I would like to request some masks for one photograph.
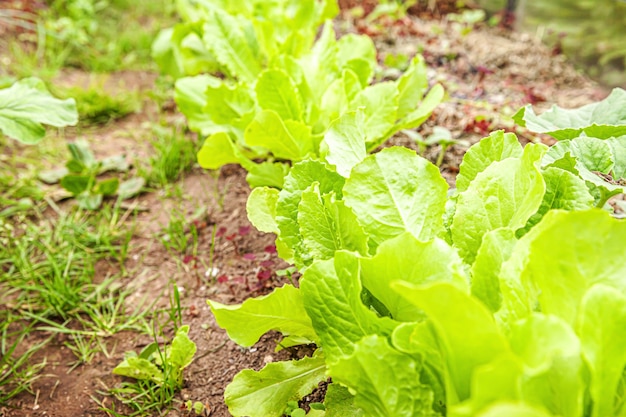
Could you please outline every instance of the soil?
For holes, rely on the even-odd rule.
[[[178,287],[184,309],[184,324],[190,325],[190,336],[198,348],[195,360],[185,372],[185,387],[179,395],[180,400],[202,401],[207,407],[206,415],[221,417],[230,416],[223,401],[224,388],[238,371],[245,368],[259,369],[266,363],[289,358],[294,352],[274,352],[279,335],[271,333],[250,349],[236,346],[217,325],[206,303],[208,298],[227,304],[238,303],[249,297],[265,294],[289,281],[276,275],[275,271],[287,266],[276,257],[273,236],[256,231],[247,220],[245,205],[249,190],[243,169],[227,165],[216,177],[196,168],[179,182],[181,192],[169,196],[162,191],[147,193],[130,202],[128,216],[137,226],[126,265],[127,274],[119,282],[134,290],[128,308],[138,305],[143,299],[155,300],[158,306],[167,306],[172,282]],[[429,66],[428,74],[432,83],[442,83],[450,97],[419,131],[427,136],[436,125],[448,128],[456,138],[472,144],[494,129],[516,130],[507,116],[529,101],[542,109],[554,104],[575,107],[604,98],[609,92],[578,73],[566,60],[527,35],[484,25],[474,27],[467,33],[460,24],[442,19],[429,21],[411,17],[392,24],[367,28],[380,50],[381,60],[388,54],[423,54]],[[56,337],[41,352],[48,364],[42,377],[32,385],[35,396],[24,392],[7,408],[0,411],[1,417],[34,416],[66,417],[73,416],[104,416],[93,398],[111,405],[111,398],[100,394],[123,380],[110,372],[128,350],[138,351],[152,340],[145,336],[125,332],[105,340],[109,355],[98,353],[92,362],[69,371],[75,356],[63,345],[64,337]],[[130,160],[142,160],[149,154],[150,122],[155,120],[158,110],[155,104],[145,103],[143,111],[100,129],[69,134],[83,136],[91,142],[98,158],[125,152]],[[168,252],[160,240],[172,214],[180,213],[199,230],[198,258]],[[128,72],[111,76],[105,86],[113,90],[121,88],[153,89],[155,74]],[[452,186],[466,145],[452,146],[445,155],[442,171]],[[83,84],[89,76],[73,71],[61,74],[59,83]],[[100,281],[119,272],[119,266],[103,262],[95,279]],[[347,31],[364,32],[362,24],[344,21],[340,26]],[[397,136],[389,143],[417,148],[408,137]],[[517,130],[523,141],[550,140]],[[435,161],[439,148],[427,149],[425,156]],[[170,124],[181,118],[173,112],[165,115]],[[190,415],[187,411],[173,409],[168,416]],[[217,234],[212,260],[210,258],[214,229]]]

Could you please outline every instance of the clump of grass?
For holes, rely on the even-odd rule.
[[[157,125],[154,129],[155,137],[152,143],[155,153],[150,159],[150,171],[145,176],[148,184],[154,187],[162,187],[177,180],[185,173],[190,171],[196,162],[197,144],[185,135],[184,127],[176,126],[168,129]]]
[[[63,89],[56,88],[57,95],[63,98],[75,98],[79,115],[79,123],[84,126],[87,125],[101,125],[124,117],[140,110],[141,104],[140,99],[137,93],[122,93],[114,95],[110,95],[100,87],[91,86],[86,89],[74,87]]]

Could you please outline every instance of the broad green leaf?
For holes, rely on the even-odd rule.
[[[531,227],[538,223],[541,219],[549,210],[560,209],[569,211],[580,210],[585,210],[594,207],[594,198],[590,193],[584,181],[572,173],[568,171],[552,167],[550,167],[542,171],[543,178],[546,184],[546,192],[543,198],[541,205],[538,210],[529,220],[527,228]]]
[[[535,408],[528,404],[520,402],[515,403],[511,402],[511,403],[502,402],[494,405],[482,412],[476,417],[555,417],[555,416],[539,408]],[[453,414],[449,417],[455,417]]]
[[[355,98],[350,105],[350,110],[355,110],[362,109],[365,116],[365,123],[363,127],[366,134],[366,142],[369,144],[375,143],[380,144],[382,140],[387,139],[387,134],[393,127],[397,119],[397,115],[399,95],[398,90],[395,84],[391,82],[383,82],[368,87],[361,91]]]
[[[561,141],[551,148],[544,158],[544,164],[561,167],[578,175],[586,182],[590,192],[594,196],[597,207],[602,207],[611,196],[623,193],[626,188],[624,185],[604,176],[614,170],[616,164],[612,146],[615,142],[588,137],[579,137],[574,139]],[[622,169],[623,160],[617,163],[618,171]],[[623,151],[618,150],[616,156],[621,156]],[[571,162],[575,158],[575,166],[571,168]]]
[[[98,181],[94,187],[92,191],[97,194],[101,194],[107,196],[115,195],[119,187],[119,178],[109,178],[109,179]]]
[[[376,48],[372,40],[369,36],[349,34],[341,37],[337,42],[337,50],[338,65],[340,69],[350,68],[357,74],[363,87],[367,86],[373,74],[376,63]],[[361,64],[354,65],[357,61]]]
[[[288,175],[290,168],[289,164],[283,163],[266,161],[259,164],[251,163],[246,160],[244,160],[242,164],[248,171],[246,179],[251,188],[260,187],[270,187],[278,189],[282,188],[284,183],[284,178]]]
[[[86,191],[82,193],[75,196],[75,198],[80,208],[88,210],[94,210],[98,209],[101,205],[103,200],[103,194],[96,194],[90,191]]]
[[[523,149],[518,140],[515,134],[496,131],[481,140],[476,144],[468,149],[463,158],[456,181],[456,186],[459,192],[465,191],[478,174],[482,172],[494,162],[501,161],[508,158],[520,158],[523,154]]]
[[[321,354],[313,357],[306,357],[300,360],[269,363],[259,372],[247,369],[240,372],[227,387],[224,393],[224,398],[231,414],[236,417],[248,416],[253,417],[279,417],[283,415],[289,401],[297,401],[312,391],[322,381],[326,379],[326,367],[324,358]]]
[[[301,235],[297,215],[302,193],[315,182],[319,182],[319,190],[321,195],[334,192],[339,200],[342,196],[342,191],[345,181],[343,177],[327,169],[322,163],[312,160],[308,160],[294,165],[285,179],[284,186],[280,192],[276,210],[276,220],[280,231],[281,241],[293,251],[297,266],[302,267],[311,262],[311,256],[308,254]]]
[[[568,153],[572,156],[577,158],[578,162],[577,166],[583,166],[591,171],[596,171],[607,174],[613,169],[614,164],[612,151],[608,141],[590,137],[579,137],[574,139],[562,141],[551,147],[544,157],[543,165],[550,164],[563,157]]]
[[[483,237],[482,242],[477,252],[476,258],[471,268],[471,294],[482,301],[491,311],[495,312],[499,310],[501,305],[501,298],[499,281],[499,277],[502,265],[511,255],[513,249],[517,241],[514,230],[506,228],[501,228],[487,232]]]
[[[245,132],[245,141],[247,145],[263,147],[270,150],[275,157],[295,161],[303,160],[310,153],[314,151],[310,128],[300,122],[289,120],[283,121],[277,112],[270,110],[265,110],[258,113],[249,125]]]
[[[343,357],[350,355],[354,352],[355,344],[365,336],[375,334],[383,336],[391,333],[394,325],[388,318],[380,318],[363,304],[361,300],[362,289],[359,277],[359,268],[358,259],[353,254],[341,251],[336,253],[334,260],[318,261],[305,270],[300,282],[305,308],[315,328],[329,364],[335,363]]]
[[[211,119],[216,125],[221,126],[223,130],[232,130],[231,125],[235,125],[240,119],[244,119],[255,110],[255,103],[253,90],[245,84],[241,83],[230,85],[223,81],[217,86],[212,83],[208,85],[204,91],[206,104],[203,110]]]
[[[619,291],[626,292],[626,264],[624,260],[623,242],[626,241],[626,223],[614,219],[607,213],[601,210],[584,211],[556,213],[551,222],[531,243],[527,262],[521,280],[538,289],[538,299],[543,313],[556,315],[571,324],[575,322],[580,302],[589,288],[598,283],[614,286]],[[592,254],[603,254],[596,257]]]
[[[468,398],[470,394],[470,382],[474,371],[477,367],[488,363],[500,355],[507,352],[508,347],[503,335],[498,329],[491,313],[482,303],[452,284],[446,283],[436,283],[419,287],[402,281],[398,281],[393,284],[394,289],[417,307],[424,311],[432,323],[439,337],[442,355],[445,359],[445,372],[446,390],[448,398],[447,404],[450,406]]]
[[[523,158],[510,158],[490,164],[484,171],[479,173],[466,189],[458,195],[456,209],[451,227],[452,239],[460,254],[468,264],[472,264],[485,233],[503,227],[515,230],[524,226],[530,217],[539,209],[545,193],[545,184],[539,171],[535,165],[540,159],[545,149],[545,145],[534,145],[530,144],[525,147]]]
[[[581,349],[580,342],[573,330],[566,322],[554,316],[535,313],[525,319],[517,322],[511,328],[509,339],[512,350],[525,362],[525,376],[521,386],[523,393],[523,398],[529,403],[541,405],[547,410],[556,415],[567,416],[578,416],[583,415],[583,406],[585,394],[585,382],[583,378],[584,365],[581,356]]]
[[[251,39],[247,36],[240,24],[240,20],[218,9],[214,9],[209,19],[205,20],[204,27],[204,34],[203,39],[206,46],[223,66],[228,69],[230,75],[242,81],[250,83],[254,82],[261,71],[261,68],[256,56],[255,50],[255,46],[250,44]]]
[[[626,296],[616,288],[600,284],[590,288],[583,298],[579,318],[578,331],[582,345],[583,354],[591,372],[590,392],[593,403],[592,417],[612,416],[616,414],[615,403],[619,395],[618,388],[626,362],[626,349],[624,349],[626,342]],[[621,261],[623,265],[623,256]],[[624,276],[623,272],[621,282]]]
[[[130,356],[125,359],[112,370],[113,374],[129,377],[134,379],[151,381],[157,384],[161,384],[165,381],[163,373],[154,363],[146,359],[135,356]]]
[[[365,411],[359,408],[354,405],[354,397],[347,388],[335,383],[331,383],[327,388],[324,400],[326,411],[325,417],[365,417]]]
[[[302,193],[302,199],[298,207],[297,217],[304,244],[312,258],[316,260],[331,259],[337,250],[355,251],[363,255],[367,254],[367,238],[351,209],[345,206],[344,201],[336,200],[332,194],[320,195],[318,184],[314,183],[311,187]]]
[[[397,326],[392,333],[391,342],[393,347],[399,351],[419,358],[423,363],[420,378],[421,382],[427,384],[434,394],[434,399],[433,408],[441,414],[445,414],[446,410],[446,397],[444,375],[444,365],[438,337],[435,330],[429,321],[425,321],[417,323],[403,323]]]
[[[413,111],[422,99],[428,87],[428,80],[426,70],[425,60],[420,55],[416,55],[412,60],[409,67],[397,81],[397,87],[399,92],[398,109],[397,115],[400,120]]]
[[[626,91],[616,87],[607,98],[599,102],[586,105],[576,109],[564,109],[554,106],[549,110],[538,116],[534,112],[531,105],[522,108],[513,117],[516,122],[534,132],[548,134],[559,140],[575,138],[584,134],[588,136],[604,139],[626,135]]]
[[[145,185],[146,181],[143,177],[133,177],[129,179],[120,183],[117,192],[119,200],[123,200],[128,199],[134,197],[140,193],[143,189]]]
[[[276,223],[276,205],[278,200],[279,190],[267,187],[259,187],[253,189],[248,198],[246,205],[246,209],[248,218],[253,225],[259,230],[266,233],[272,233],[279,234],[278,226]]]
[[[219,65],[213,56],[209,52],[203,43],[201,38],[202,34],[202,22],[198,21],[193,23],[181,23],[169,28],[160,31],[152,45],[152,57],[159,67],[161,73],[168,74],[175,78],[179,78],[189,75],[195,75],[205,72],[213,72],[219,70]]]
[[[89,187],[91,180],[90,176],[86,175],[81,175],[69,174],[62,178],[59,184],[65,189],[74,195],[78,195],[87,190]]]
[[[319,102],[323,94],[331,83],[336,79],[340,70],[338,66],[338,50],[335,31],[334,31],[332,22],[328,20],[325,24],[318,39],[310,52],[299,59],[300,66],[315,101]]]
[[[449,407],[450,411],[450,415],[457,417],[473,417],[482,409],[496,401],[512,401],[519,400],[523,397],[521,387],[523,379],[524,366],[521,360],[509,352],[508,352],[494,358],[488,363],[477,367],[474,371],[471,380],[471,398],[460,404]]]
[[[398,417],[433,416],[437,415],[432,409],[433,393],[428,386],[421,383],[419,377],[421,364],[412,357],[394,350],[384,337],[372,335],[364,338],[357,343],[351,356],[343,358],[338,362],[329,366],[329,372],[334,382],[338,382],[352,389],[355,393],[354,404],[367,411],[367,415],[382,417],[391,416]],[[393,370],[392,372],[383,372],[383,368]]]
[[[370,238],[373,247],[406,231],[410,232],[420,240],[429,240],[443,232],[442,216],[444,211],[448,185],[436,167],[425,159],[418,156],[412,151],[405,148],[396,147],[386,149],[367,158],[353,168],[344,188],[344,199],[347,205],[351,207]]]
[[[196,352],[196,344],[188,338],[189,325],[185,325],[180,327],[177,331],[170,348],[168,362],[181,370],[190,365]]]
[[[222,132],[211,135],[207,138],[204,143],[198,154],[198,161],[201,167],[208,169],[218,169],[224,165],[234,163],[240,163],[242,159],[242,156],[227,133]]]
[[[419,127],[422,124],[429,118],[434,110],[443,100],[446,92],[440,84],[437,84],[432,87],[428,93],[420,103],[418,107],[399,120],[385,136],[389,137],[396,132],[405,129],[411,129]]]
[[[326,159],[329,163],[335,166],[338,173],[345,177],[349,177],[350,172],[355,165],[359,163],[367,156],[366,147],[365,117],[361,111],[346,113],[333,123],[328,130],[324,137],[324,142],[328,148]]]
[[[302,120],[302,106],[294,84],[288,75],[284,71],[277,69],[273,69],[262,72],[257,82],[255,89],[259,106],[265,110],[273,110],[280,116],[282,120],[294,120],[298,121]]]
[[[612,174],[614,180],[626,179],[626,136],[622,136],[620,137],[607,139],[606,141],[611,148],[613,156],[614,165]]]
[[[43,125],[58,127],[73,126],[78,122],[78,115],[74,99],[61,100],[51,96],[42,80],[35,78],[27,78],[19,81],[8,88],[0,89],[0,132],[7,136],[27,144],[34,144],[40,141],[45,135],[45,129]]]
[[[207,104],[207,99],[206,92],[208,87],[219,88],[223,81],[209,75],[198,75],[200,76],[182,78],[177,80],[175,86],[174,98],[179,109],[186,117],[191,130],[199,132],[205,136],[216,132],[217,128],[210,114],[205,113],[205,108]]]
[[[392,289],[390,283],[399,279],[412,284],[419,285],[437,282],[448,282],[464,289],[468,289],[468,281],[465,275],[462,262],[455,250],[442,240],[437,239],[426,242],[422,242],[408,232],[397,237],[383,242],[378,248],[375,257],[361,259],[361,278],[364,286],[380,301],[385,305],[394,320],[411,322],[424,320],[425,316],[419,308]]]
[[[82,170],[76,170],[70,169],[71,172],[79,173],[83,170],[93,168],[97,164],[96,159],[92,151],[88,142],[84,140],[78,140],[75,142],[68,144],[68,149],[72,157],[72,161],[77,162],[80,166]]]
[[[249,299],[238,305],[225,305],[208,299],[209,304],[218,324],[227,331],[230,338],[241,346],[251,346],[257,342],[261,336],[271,330],[275,330],[290,335],[296,335],[304,337],[311,341],[315,341],[318,339],[303,306],[303,298],[300,290],[290,285],[286,285],[276,289],[270,295]]]
[[[345,69],[340,78],[335,79],[328,87],[321,98],[319,118],[316,123],[320,130],[325,132],[328,127],[332,123],[346,112],[350,104],[354,99],[363,89],[357,75],[351,70]]]

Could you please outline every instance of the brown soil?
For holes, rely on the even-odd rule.
[[[162,191],[142,195],[130,204],[143,210],[136,215],[137,232],[131,243],[126,276],[120,281],[134,290],[129,304],[137,304],[145,297],[166,307],[172,281],[179,287],[184,308],[184,323],[190,325],[190,336],[198,346],[196,359],[185,372],[185,387],[178,398],[204,402],[212,417],[230,416],[222,399],[224,388],[242,368],[260,369],[265,363],[286,358],[289,352],[274,353],[276,334],[267,335],[253,348],[240,348],[230,341],[224,331],[217,326],[206,303],[208,298],[224,303],[238,303],[249,297],[263,294],[287,282],[273,273],[267,280],[260,272],[266,270],[272,272],[285,266],[272,251],[273,236],[258,232],[248,223],[245,207],[249,189],[245,181],[245,172],[239,167],[227,166],[217,179],[197,168],[178,183],[182,193],[168,197]],[[554,103],[567,107],[574,107],[603,98],[607,92],[577,73],[562,56],[553,56],[551,51],[527,36],[480,25],[464,35],[456,23],[445,21],[424,21],[412,18],[393,25],[373,28],[382,59],[387,53],[401,53],[411,56],[417,52],[423,53],[429,65],[429,78],[444,85],[450,97],[420,131],[427,136],[436,125],[448,128],[456,138],[474,143],[493,129],[514,129],[508,117],[522,105],[532,102],[543,108]],[[120,383],[123,379],[110,373],[128,349],[138,351],[151,341],[148,337],[126,332],[105,340],[109,355],[99,353],[93,361],[68,373],[69,365],[75,358],[63,344],[63,337],[56,337],[42,352],[48,363],[43,376],[32,386],[36,395],[22,394],[11,405],[15,408],[0,410],[0,416],[49,416],[54,417],[87,416],[103,416],[93,398],[105,398],[99,393]],[[98,157],[119,153],[123,148],[131,159],[144,158],[149,152],[149,124],[158,112],[153,105],[146,105],[144,112],[103,128],[84,134],[91,142]],[[167,252],[159,238],[174,212],[190,218],[202,208],[200,217],[192,219],[199,230],[198,258]],[[455,145],[447,153],[441,170],[452,185],[465,147]],[[111,76],[110,80],[122,79],[124,83],[144,90],[151,88],[155,76],[144,73],[129,73],[119,77]],[[104,262],[95,279],[101,280],[120,270]],[[65,83],[79,83],[89,78],[83,74],[72,72],[63,75]],[[416,148],[407,137],[398,136],[391,143]],[[214,247],[214,259],[210,259],[213,230],[220,231]],[[426,151],[426,157],[435,160],[439,149],[435,147]],[[519,130],[520,137],[525,141],[538,139],[527,132]],[[186,411],[174,409],[169,416],[188,415]],[[166,118],[173,123],[179,116],[170,113]],[[360,26],[354,23],[349,30],[358,31]],[[112,404],[108,396],[104,404]]]

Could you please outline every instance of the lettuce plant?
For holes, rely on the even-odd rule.
[[[320,25],[328,19],[332,19],[339,11],[335,0],[201,0],[182,0],[177,2],[178,10],[184,22],[162,31],[158,36],[153,46],[153,56],[162,71],[177,78],[205,73],[219,72],[230,78],[252,83],[276,56],[286,54],[297,57],[309,51],[312,45]]]
[[[321,142],[331,123],[344,113],[360,111],[361,127],[366,134],[364,152],[374,149],[399,130],[417,127],[425,121],[443,98],[443,89],[438,84],[426,95],[428,88],[425,66],[421,57],[416,57],[405,74],[396,81],[369,85],[376,63],[376,51],[371,40],[365,36],[348,35],[338,40],[330,23],[324,27],[320,38],[311,51],[297,59],[289,55],[281,55],[271,67],[262,71],[253,83],[224,80],[208,75],[180,79],[176,86],[176,100],[181,110],[187,117],[190,127],[207,137],[198,155],[201,166],[214,170],[227,163],[239,163],[249,172],[248,180],[252,187],[266,185],[281,189],[288,167],[283,161],[296,162],[307,159],[319,159],[327,151]],[[259,159],[266,160],[260,164],[253,161]]]
[[[600,209],[594,190],[582,169],[591,153],[583,153],[586,138],[570,139],[550,148],[540,144],[520,145],[515,135],[496,132],[469,149],[462,162],[455,189],[451,191],[435,166],[408,149],[392,148],[367,156],[365,136],[357,112],[344,114],[323,137],[324,158],[294,163],[281,190],[264,187],[254,189],[248,203],[249,218],[260,230],[277,233],[278,252],[303,272],[299,288],[287,285],[260,299],[251,299],[236,307],[208,301],[220,325],[242,346],[252,346],[265,331],[276,330],[286,335],[280,346],[315,343],[315,355],[301,360],[268,364],[262,371],[242,371],[225,392],[226,401],[233,416],[281,416],[288,403],[301,398],[330,376],[325,404],[326,416],[617,416],[624,415],[626,357],[621,339],[626,320],[626,269],[620,244],[626,237],[626,224]],[[625,159],[615,152],[609,170],[616,179]]]
[[[37,144],[45,135],[45,129],[43,125],[58,127],[74,126],[78,121],[75,99],[60,100],[50,95],[43,81],[36,78],[26,78],[15,83],[8,88],[0,89],[0,132],[7,136],[26,144]]]

